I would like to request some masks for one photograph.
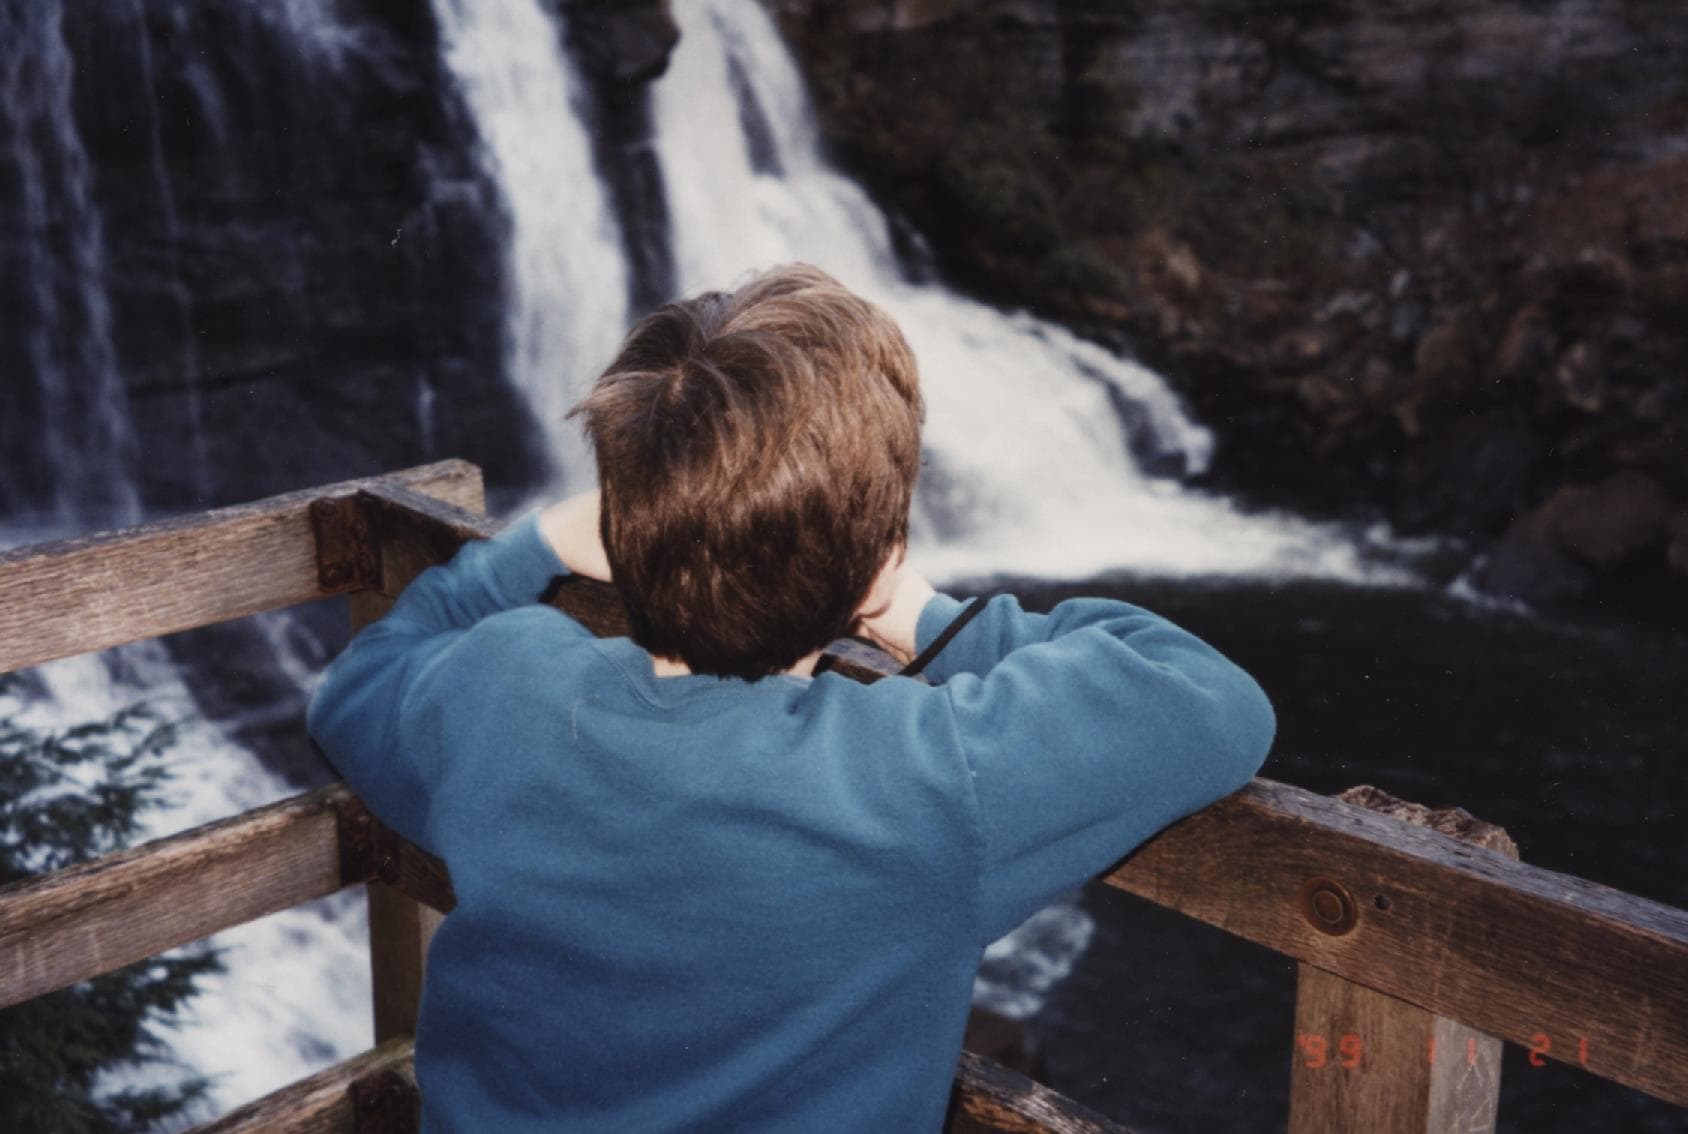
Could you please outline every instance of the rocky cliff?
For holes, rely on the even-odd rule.
[[[1216,482],[1262,501],[1337,513],[1378,508],[1400,529],[1458,535],[1479,555],[1474,581],[1492,592],[1540,601],[1623,597],[1688,613],[1688,59],[1680,0],[1378,0],[1365,4],[1263,0],[849,0],[766,0],[804,61],[836,156],[932,241],[941,269],[963,286],[1049,314],[1127,346],[1166,372],[1224,439]]]
[[[225,5],[199,0],[139,0],[128,4],[30,5],[0,23],[0,162],[18,173],[0,180],[0,262],[14,266],[0,281],[0,433],[6,460],[0,515],[57,506],[72,512],[131,488],[141,508],[172,509],[243,500],[310,483],[404,466],[451,453],[479,461],[503,484],[530,478],[543,462],[503,376],[503,216],[497,192],[475,162],[475,131],[440,60],[436,27],[426,5]],[[87,474],[65,492],[72,468]]]
[[[121,521],[139,513],[223,503],[453,455],[481,463],[494,487],[523,488],[543,479],[548,458],[507,373],[510,207],[487,171],[484,148],[433,6],[422,0],[230,5],[211,0],[131,0],[122,4],[46,2],[0,7],[0,268],[0,517],[50,515],[87,522]],[[671,274],[661,178],[652,155],[645,85],[662,72],[679,33],[661,0],[543,0],[546,32],[571,51],[587,84],[600,165],[623,217],[639,306],[666,299]],[[558,208],[597,186],[560,186]],[[495,23],[511,11],[488,6]]]

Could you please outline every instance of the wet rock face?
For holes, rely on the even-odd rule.
[[[595,78],[626,84],[645,83],[660,76],[667,69],[668,59],[679,38],[679,28],[671,16],[668,0],[556,0],[567,18],[572,45],[587,72]]]
[[[1644,592],[1688,594],[1688,578],[1652,520],[1620,557],[1566,548],[1561,521],[1531,520],[1565,490],[1604,494],[1607,482],[1654,484],[1668,516],[1688,514],[1688,32],[1675,0],[1385,0],[1365,5],[1203,0],[1124,5],[1094,0],[766,0],[806,63],[833,151],[930,237],[944,270],[974,290],[1051,315],[1128,346],[1165,371],[1223,438],[1215,479],[1230,490],[1308,509],[1379,508],[1403,529],[1452,533],[1497,550],[1481,580],[1527,600],[1597,595],[1617,579],[1652,578]]]
[[[675,271],[663,172],[657,157],[649,84],[663,74],[681,33],[671,14],[669,0],[550,0],[558,8],[564,46],[591,87],[590,122],[596,166],[622,220],[623,245],[631,276],[630,309],[647,311],[674,297]]]
[[[1671,498],[1653,477],[1627,468],[1595,484],[1562,486],[1544,503],[1516,519],[1479,565],[1475,581],[1492,591],[1550,599],[1583,594],[1599,576],[1613,572],[1645,553],[1666,555],[1672,532]]]
[[[44,42],[62,45],[71,97],[40,108],[23,173],[76,152],[88,197],[78,230],[97,234],[99,254],[59,289],[108,314],[114,412],[132,431],[131,450],[112,460],[104,475],[134,484],[145,507],[170,510],[230,502],[457,454],[484,464],[493,483],[519,484],[544,467],[521,408],[502,378],[503,217],[497,191],[476,166],[474,129],[443,66],[428,4],[230,5],[207,0],[140,0],[119,4],[44,4],[33,12]],[[42,391],[81,389],[90,377],[64,354],[46,351],[7,382]],[[31,466],[30,446],[64,428],[64,414],[37,414],[0,429]],[[0,263],[31,238],[26,225],[0,223]],[[0,222],[12,219],[0,193]]]

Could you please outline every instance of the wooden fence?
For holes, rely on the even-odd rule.
[[[1688,912],[1518,862],[1504,833],[1456,812],[1427,812],[1363,789],[1334,799],[1258,778],[1245,789],[1166,830],[1107,875],[1105,882],[1297,959],[1299,968],[1289,1122],[1292,1132],[1493,1130],[1503,1039],[1681,1105],[1688,1105]],[[418,1107],[409,1059],[428,939],[454,901],[446,866],[381,827],[343,785],[337,785],[0,890],[0,1008],[356,884],[368,885],[377,1047],[205,1126],[220,1132],[413,1131]],[[101,535],[0,553],[0,672],[335,595],[350,595],[354,624],[378,617],[417,572],[496,528],[484,515],[479,469],[453,461]],[[957,1070],[950,1131],[1097,1132],[1120,1128],[1025,1078],[965,1053]],[[617,631],[621,611],[610,589],[574,579],[550,599],[601,634]],[[867,681],[885,670],[873,654],[848,649],[837,667]]]

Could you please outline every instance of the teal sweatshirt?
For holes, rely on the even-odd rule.
[[[563,567],[530,517],[425,573],[329,667],[310,705],[309,728],[335,766],[379,819],[448,862],[459,901],[432,943],[415,1049],[428,1134],[545,1131],[936,1131],[941,1127],[981,950],[1050,900],[1106,868],[1161,828],[1244,785],[1262,763],[1274,731],[1273,711],[1254,680],[1197,638],[1130,604],[1081,598],[1041,616],[997,596],[928,667],[935,686],[896,677],[865,686],[835,674],[744,681],[703,676],[655,677],[649,655],[628,639],[600,639],[536,598]],[[939,594],[918,620],[922,648],[960,611],[960,602]]]

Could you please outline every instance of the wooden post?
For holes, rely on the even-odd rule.
[[[1299,964],[1289,1126],[1291,1134],[1337,1131],[1420,1134],[1454,1130],[1475,1134],[1494,1131],[1498,1104],[1502,1041],[1403,1000],[1363,986],[1304,962]],[[1402,801],[1367,785],[1340,792],[1339,799],[1517,857],[1517,847],[1501,828],[1476,820],[1459,808],[1431,809]],[[1334,936],[1348,932],[1360,915],[1356,898],[1334,879],[1311,878],[1302,893],[1304,914],[1317,927]]]
[[[413,900],[394,887],[378,880],[367,883],[368,914],[375,1044],[415,1035],[428,945],[443,916]],[[381,617],[392,604],[391,598],[376,592],[362,592],[350,596],[351,620],[354,631]]]
[[[416,1035],[428,945],[444,915],[410,899],[393,886],[375,880],[367,884],[375,1043]]]
[[[418,1018],[428,946],[444,915],[407,897],[397,887],[373,880],[367,887],[375,1043],[415,1035]],[[380,589],[351,594],[351,620],[354,631],[384,615],[411,579],[432,564],[432,555],[408,542],[384,539],[378,525],[372,535],[379,545],[377,557],[380,574]],[[466,498],[460,489],[449,502],[479,512],[485,507],[478,475]]]
[[[1038,1083],[970,1051],[962,1051],[942,1134],[1132,1134],[1129,1130]]]

